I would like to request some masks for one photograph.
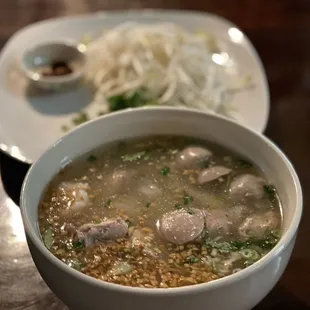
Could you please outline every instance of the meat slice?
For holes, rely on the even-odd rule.
[[[201,147],[193,146],[192,147],[188,147],[186,148],[178,154],[178,158],[177,159],[178,165],[184,168],[195,168],[199,162],[200,160],[204,159],[208,160],[211,157],[212,153],[207,149]]]
[[[256,238],[260,239],[265,237],[267,233],[279,227],[280,220],[273,211],[264,212],[266,213],[251,216],[246,218],[242,224],[240,225],[239,230],[238,229],[240,235],[243,239]]]
[[[264,195],[264,189],[263,187],[266,182],[261,178],[254,175],[248,174],[245,174],[235,177],[230,186],[230,194],[235,197],[244,198],[250,197],[252,198],[256,198],[258,199],[263,197]]]
[[[197,209],[191,209],[189,210],[183,209],[169,212],[163,215],[161,219],[157,223],[157,227],[162,237],[169,242],[180,245],[193,241],[200,236],[203,231],[205,223],[204,214],[201,210]]]
[[[82,225],[77,231],[77,237],[79,241],[83,241],[86,247],[90,246],[96,242],[100,242],[113,241],[122,238],[126,236],[128,232],[128,226],[126,222],[120,218],[116,218],[118,219],[113,219],[107,220],[98,224],[91,223]]]
[[[227,168],[223,166],[215,166],[202,170],[200,173],[198,177],[198,183],[201,184],[207,183],[217,179],[230,173],[231,173],[231,169]]]

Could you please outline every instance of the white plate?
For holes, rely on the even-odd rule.
[[[9,41],[3,49],[0,56],[0,148],[14,157],[25,162],[31,163],[56,140],[64,134],[61,127],[69,122],[79,109],[86,107],[91,116],[96,114],[100,107],[89,104],[91,97],[87,89],[82,88],[71,92],[46,95],[33,95],[28,93],[26,80],[18,72],[17,60],[25,49],[48,40],[70,39],[81,40],[88,32],[98,36],[103,30],[129,20],[143,23],[168,22],[173,22],[193,31],[204,29],[216,37],[220,44],[224,45],[227,53],[234,59],[241,71],[250,74],[254,81],[255,88],[237,93],[232,100],[232,106],[236,107],[243,118],[246,125],[259,132],[263,132],[267,123],[269,112],[269,90],[263,66],[255,50],[249,40],[233,24],[226,20],[211,14],[181,11],[143,10],[131,11],[104,12],[76,17],[67,17],[48,20],[28,26],[16,33]]]

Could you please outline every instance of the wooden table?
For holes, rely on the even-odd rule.
[[[255,309],[296,310],[310,309],[310,212],[308,208],[310,197],[310,67],[310,1],[306,0],[216,0],[126,0],[101,1],[83,0],[0,0],[0,45],[3,46],[7,40],[14,32],[30,23],[51,17],[110,9],[137,8],[174,8],[209,11],[224,16],[240,26],[249,37],[257,49],[266,68],[271,90],[271,113],[266,135],[278,144],[293,162],[299,175],[304,191],[304,214],[293,256],[282,278],[272,291]],[[0,185],[0,309],[45,309],[67,309],[47,287],[40,277],[32,261],[25,241],[18,203],[20,187],[28,167],[19,163],[1,153],[0,158],[2,181]]]

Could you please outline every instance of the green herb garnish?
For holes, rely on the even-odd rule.
[[[79,114],[75,117],[74,117],[72,121],[74,125],[78,126],[79,125],[89,120],[89,119],[88,115],[84,112],[82,112]]]
[[[149,98],[147,98],[145,89],[141,89],[130,95],[122,94],[114,96],[112,96],[108,98],[110,112],[121,110],[128,108],[132,108],[144,106],[149,104],[150,102]]]
[[[126,219],[125,222],[127,223],[128,227],[129,228],[135,225],[128,219]]]
[[[270,201],[273,202],[276,200],[276,190],[274,186],[272,185],[264,185],[263,187],[265,192],[267,196],[269,196]]]
[[[193,201],[193,197],[187,194],[184,194],[183,199],[184,205],[188,205],[189,204]]]
[[[193,264],[199,262],[199,259],[196,257],[192,255],[190,257],[189,255],[186,259],[186,263],[191,264]]]
[[[132,162],[130,161],[135,161],[142,158],[146,153],[146,151],[140,151],[142,152],[138,152],[133,154],[129,154],[122,156],[122,160],[125,162],[127,161]]]
[[[187,211],[190,215],[191,215],[195,214],[194,210],[192,208],[188,208]]]
[[[111,205],[112,199],[108,199],[106,203],[106,205],[107,207]]]
[[[244,169],[248,168],[252,168],[253,167],[252,163],[249,162],[245,160],[241,159],[240,158],[237,162],[237,166],[241,168],[246,168]]]
[[[180,204],[175,204],[174,208],[175,206],[175,209],[179,210],[183,208],[182,207]]]
[[[149,201],[146,205],[146,208],[148,208],[152,205],[151,204]]]
[[[199,168],[209,168],[210,164],[210,156],[205,156],[207,157],[203,157],[199,159],[197,163]]]
[[[165,167],[161,170],[161,174],[164,176],[168,175],[170,172],[170,168],[169,167]]]
[[[68,132],[69,131],[69,127],[65,125],[64,124],[61,128],[63,132]]]
[[[93,155],[90,155],[87,159],[88,162],[93,162],[97,160],[97,157]]]
[[[49,249],[51,249],[51,248],[53,244],[53,236],[52,229],[50,226],[44,231],[43,238],[45,246]]]
[[[77,241],[72,243],[73,248],[78,249],[82,249],[86,246],[85,245],[83,241]]]
[[[144,156],[143,157],[144,160],[148,161],[148,160],[152,159],[152,156],[150,152],[146,152]]]

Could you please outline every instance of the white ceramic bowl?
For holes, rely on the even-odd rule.
[[[86,50],[86,46],[82,44],[74,42],[70,40],[71,41],[51,41],[39,44],[25,51],[20,60],[20,68],[25,75],[33,85],[44,90],[54,91],[66,88],[72,86],[83,78],[86,60],[84,53]],[[54,76],[46,76],[40,73],[40,68],[49,66],[54,62],[58,62],[60,61],[65,62],[71,65],[73,71],[71,74]]]
[[[230,120],[214,115],[209,115],[202,112],[172,108],[148,108],[123,111],[99,118],[84,125],[71,132],[56,143],[36,161],[29,171],[24,183],[21,196],[21,208],[28,244],[35,263],[43,278],[56,295],[72,309],[110,310],[115,309],[138,310],[163,310],[175,308],[179,310],[198,309],[223,310],[247,310],[255,306],[274,286],[282,274],[290,258],[302,212],[302,193],[298,178],[291,164],[282,152],[271,142],[263,136]],[[120,139],[143,136],[153,134],[177,134],[212,140],[253,160],[266,174],[268,178],[277,188],[283,205],[284,221],[284,235],[274,249],[255,264],[235,274],[209,283],[179,288],[165,289],[148,289],[127,287],[108,283],[94,279],[70,268],[55,257],[46,249],[41,239],[37,223],[38,204],[45,187],[61,167],[83,154],[101,145]]]

